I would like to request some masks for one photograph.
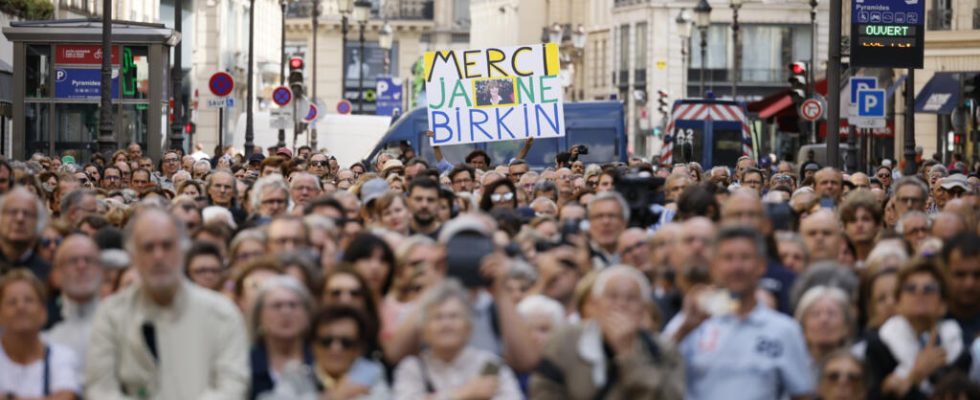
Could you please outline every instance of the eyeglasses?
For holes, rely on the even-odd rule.
[[[328,161],[324,161],[318,160],[316,161],[312,161],[310,164],[315,167],[323,167],[329,165],[329,163]]]
[[[913,294],[933,295],[939,293],[939,285],[935,283],[928,283],[920,285],[917,285],[913,283],[905,283],[902,287],[902,293]]]
[[[39,242],[42,247],[48,247],[52,245],[56,247],[60,245],[63,239],[61,238],[52,238],[42,237]]]
[[[339,343],[342,349],[347,350],[354,348],[358,344],[357,339],[345,337],[333,336],[329,336],[318,337],[315,342],[318,345],[325,348],[329,348],[333,346],[334,343]]]
[[[851,372],[833,371],[828,371],[824,376],[825,379],[831,382],[840,383],[854,383],[858,382],[861,378],[860,373]]]
[[[490,196],[492,202],[496,202],[511,201],[514,199],[514,193],[512,192],[508,192],[506,193],[495,193]]]
[[[105,180],[110,181],[119,181],[121,178],[118,176],[110,175],[112,176],[108,175],[102,178]]]
[[[271,302],[266,305],[270,308],[275,311],[289,310],[291,311],[300,309],[301,305],[300,301],[279,301],[275,302]],[[324,347],[330,347],[328,345]]]
[[[880,173],[876,175],[876,176],[881,179],[889,178],[890,176],[889,174],[885,173]]]
[[[261,204],[266,205],[277,205],[286,204],[288,200],[284,199],[278,198],[275,198],[271,199],[265,199],[261,201]]]
[[[900,203],[911,205],[917,204],[922,202],[924,200],[920,197],[897,197],[896,200]]]
[[[224,272],[224,268],[220,267],[204,267],[200,268],[194,269],[191,272],[192,275],[219,275]]]
[[[168,163],[176,163],[180,160],[177,158],[165,158],[164,157],[163,162]]]

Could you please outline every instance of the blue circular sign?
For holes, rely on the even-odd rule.
[[[222,97],[229,95],[232,91],[234,87],[234,81],[230,74],[223,72],[217,72],[210,77],[209,84],[209,89],[215,96]]]
[[[272,96],[273,102],[280,106],[285,106],[291,101],[292,97],[292,93],[290,89],[284,86],[280,86],[273,90]]]
[[[336,107],[336,111],[340,114],[349,114],[352,110],[352,105],[349,100],[343,99],[338,102],[338,103]]]

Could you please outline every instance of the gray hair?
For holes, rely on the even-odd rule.
[[[232,181],[231,186],[231,190],[233,194],[233,199],[238,195],[237,182],[238,180],[235,176],[230,170],[223,168],[214,171],[213,173],[209,174],[206,180],[206,184],[205,191],[209,191],[213,181],[214,177],[220,173],[224,173],[231,177]],[[234,199],[232,202],[234,203]]]
[[[607,192],[602,192],[594,196],[589,202],[587,207],[587,211],[593,210],[596,203],[603,201],[616,201],[622,210],[624,221],[628,222],[630,219],[630,208],[624,197],[616,191],[605,191]]]
[[[296,179],[302,177],[307,176],[313,179],[317,191],[322,191],[322,186],[319,178],[314,175],[307,172],[299,171],[301,172],[296,172],[290,175],[289,185],[291,190]]]
[[[135,255],[134,230],[137,223],[150,214],[160,214],[166,217],[168,221],[175,226],[178,240],[178,247],[181,253],[179,258],[183,263],[184,254],[188,251],[191,246],[191,240],[187,234],[185,224],[181,221],[173,214],[169,213],[165,208],[161,207],[146,205],[133,215],[123,230],[124,246],[125,250],[131,255]]]
[[[310,214],[302,218],[303,223],[306,225],[308,231],[311,231],[315,229],[323,230],[333,235],[339,233],[337,225],[333,220],[325,216],[316,214]]]
[[[633,280],[639,287],[641,297],[644,303],[648,303],[652,302],[652,291],[648,279],[637,269],[633,267],[620,264],[606,268],[600,271],[597,276],[591,290],[591,296],[596,297],[600,297],[603,295],[608,283],[612,278],[621,276]]]
[[[939,173],[944,177],[948,175],[948,171],[946,167],[944,165],[940,164],[936,164],[936,165],[931,166],[928,173]]]
[[[507,279],[515,279],[526,280],[531,286],[537,281],[538,275],[534,267],[525,261],[519,259],[515,259],[511,263],[506,275]]]
[[[857,298],[858,295],[859,283],[858,277],[849,269],[833,261],[822,261],[809,266],[804,273],[797,277],[790,294],[791,309],[796,309],[803,295],[811,288],[819,286],[829,286],[839,288],[850,298]]]
[[[244,242],[249,240],[256,241],[264,245],[266,242],[266,234],[260,228],[253,228],[240,231],[232,240],[229,246],[229,250],[232,255],[236,252],[237,248]]]
[[[897,181],[894,186],[893,196],[897,197],[897,194],[900,188],[907,185],[911,185],[916,187],[916,188],[920,189],[921,193],[922,200],[924,201],[928,198],[929,190],[927,184],[919,178],[915,176],[904,176]]]
[[[264,333],[261,330],[261,313],[266,303],[266,299],[269,293],[277,289],[284,289],[288,290],[298,297],[299,297],[307,314],[308,320],[308,325],[312,322],[314,307],[314,302],[312,297],[304,285],[291,276],[287,275],[278,275],[269,278],[263,281],[260,287],[251,310],[249,310],[249,330],[254,340],[260,339]]]
[[[468,323],[472,324],[471,318],[473,313],[466,290],[462,286],[459,281],[453,278],[447,278],[423,295],[418,304],[419,316],[419,326],[421,327],[428,323],[431,317],[431,308],[444,304],[452,300],[457,300],[464,304],[464,309],[466,310]]]
[[[845,324],[850,334],[854,332],[857,324],[851,303],[850,296],[845,291],[838,287],[832,286],[818,285],[810,288],[801,296],[796,306],[794,313],[795,319],[802,325],[804,318],[811,307],[818,301],[825,298],[831,299],[840,310],[844,318]]]
[[[202,165],[206,167],[206,171],[210,171],[211,169],[211,165],[209,161],[203,159],[197,161],[193,163],[192,168],[192,169],[196,168],[200,165]]]
[[[527,319],[531,314],[538,313],[546,314],[548,318],[552,320],[553,326],[553,333],[565,323],[565,312],[564,307],[560,303],[553,299],[543,295],[531,295],[519,302],[517,306],[517,311],[523,318]]]
[[[895,231],[900,234],[905,234],[904,230],[908,220],[915,218],[923,218],[926,222],[926,227],[930,229],[932,225],[932,221],[927,214],[921,211],[914,210],[910,210],[901,216],[897,222],[895,227]]]
[[[287,203],[291,206],[291,202],[289,189],[285,181],[281,175],[277,174],[273,174],[258,179],[252,187],[252,192],[249,198],[253,212],[259,210],[262,202],[262,196],[267,190],[272,189],[282,190],[286,196]]]
[[[35,234],[39,237],[47,225],[49,216],[47,207],[39,197],[22,186],[16,186],[6,193],[0,196],[0,211],[5,207],[5,203],[9,195],[13,194],[14,192],[21,191],[31,196],[35,201],[35,205],[37,217],[36,218]]]
[[[795,232],[789,231],[777,231],[776,234],[776,238],[777,244],[784,242],[789,242],[797,245],[803,250],[805,262],[809,262],[809,251],[804,240],[801,235]]]
[[[59,210],[62,216],[65,216],[71,208],[78,206],[86,196],[95,196],[96,192],[89,189],[75,189],[66,194],[62,197]]]

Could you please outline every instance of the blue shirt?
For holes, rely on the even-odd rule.
[[[682,341],[679,348],[686,365],[686,399],[752,399],[767,400],[778,399],[785,395],[798,396],[814,393],[814,384],[811,372],[811,363],[801,330],[796,321],[787,316],[759,304],[744,320],[735,315],[729,315],[713,317],[705,321]]]

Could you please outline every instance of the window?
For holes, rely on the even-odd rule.
[[[646,22],[636,24],[634,61],[635,71],[634,79],[636,84],[639,85],[646,83],[647,61],[647,40],[648,26]]]
[[[716,25],[709,26],[707,33],[706,56],[704,67],[707,69],[728,69],[727,49],[730,32],[730,27],[727,25]],[[696,28],[692,30],[690,46],[691,60],[690,68],[698,70],[701,66],[701,30]]]
[[[619,75],[617,81],[620,86],[628,85],[629,54],[630,32],[630,25],[621,25],[619,33],[619,66],[618,71]]]
[[[747,25],[742,28],[740,42],[741,49],[740,68],[740,80],[746,82],[785,82],[785,66],[792,62],[800,60],[809,62],[812,43],[810,25],[781,26],[777,25]]]
[[[30,98],[37,97],[48,97],[50,90],[51,80],[50,73],[51,51],[51,46],[47,45],[28,45],[26,51],[26,97]]]
[[[712,153],[712,164],[716,166],[722,165],[727,166],[735,166],[738,160],[742,155],[742,131],[737,129],[721,129],[716,125],[713,131],[713,135],[714,149]]]
[[[953,10],[952,9],[952,0],[933,0],[932,4],[932,8],[929,12],[929,30],[951,30]]]

